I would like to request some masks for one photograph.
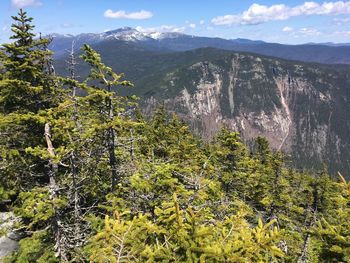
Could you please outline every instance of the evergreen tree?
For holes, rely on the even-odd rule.
[[[124,74],[117,74],[109,67],[102,63],[100,55],[87,45],[84,45],[83,50],[85,52],[82,57],[91,67],[91,71],[89,77],[87,78],[87,82],[93,82],[92,89],[88,90],[88,97],[91,98],[91,103],[98,103],[95,119],[98,119],[103,128],[102,132],[105,132],[104,141],[108,150],[109,160],[109,164],[111,172],[111,189],[114,190],[116,185],[119,181],[121,176],[119,171],[118,164],[119,162],[116,155],[116,139],[116,128],[122,124],[123,117],[125,101],[121,97],[115,96],[115,93],[112,89],[117,86],[133,86],[130,82],[125,80],[121,80]],[[98,123],[95,123],[95,127],[97,128]]]
[[[52,68],[50,61],[51,52],[47,50],[49,39],[45,38],[35,39],[35,35],[33,32],[34,27],[31,23],[33,19],[27,16],[27,13],[20,9],[18,16],[12,16],[14,22],[11,27],[13,34],[10,38],[14,41],[12,43],[3,45],[5,56],[3,63],[4,71],[3,79],[0,85],[1,92],[0,95],[1,108],[3,113],[7,114],[18,111],[25,113],[31,112],[36,114],[39,110],[49,108],[55,99],[55,85],[54,80],[51,74]]]
[[[3,170],[2,185],[9,189],[14,190],[19,187],[28,187],[28,190],[39,181],[45,181],[45,169],[40,161],[26,152],[26,148],[43,143],[44,124],[45,120],[39,111],[44,111],[56,103],[59,98],[54,76],[50,72],[50,58],[51,54],[47,49],[48,39],[35,39],[32,31],[34,27],[31,23],[32,18],[28,18],[26,12],[20,10],[18,16],[13,17],[14,22],[11,28],[14,34],[11,38],[15,41],[10,44],[3,44],[4,52],[2,57],[3,73],[0,82],[0,123],[1,159]]]

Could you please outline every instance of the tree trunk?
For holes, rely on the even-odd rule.
[[[72,180],[73,181],[74,203],[74,220],[75,218],[74,235],[75,237],[79,237],[81,233],[80,224],[80,204],[77,181],[78,177],[78,170],[77,166],[76,153],[75,148],[71,155]],[[73,111],[72,120],[80,133],[82,129],[79,119],[78,112],[78,102],[76,96],[76,90],[77,90],[76,86],[72,86],[72,93],[71,97],[73,102]],[[69,64],[70,79],[75,80],[76,78],[76,70],[75,66],[77,65],[74,49],[75,43],[76,42],[72,41],[71,49],[70,51],[68,64]],[[71,142],[72,144],[74,139],[70,135]]]
[[[115,152],[115,132],[113,127],[109,127],[108,130],[108,143],[107,141],[109,156],[109,163],[111,170],[111,174],[112,178],[111,187],[112,192],[114,191],[117,184],[119,180],[119,177],[117,169],[117,160]],[[109,116],[111,122],[114,118],[114,111],[111,96],[108,100]],[[110,87],[108,91],[110,92]]]
[[[308,254],[310,238],[310,234],[307,234],[306,238],[305,238],[302,250],[302,252],[298,259],[297,263],[307,263],[308,261]]]
[[[58,164],[54,162],[55,153],[51,138],[50,126],[48,122],[45,125],[45,133],[44,133],[47,145],[47,149],[51,157],[50,161],[49,180],[49,191],[50,195],[49,197],[52,202],[58,197],[58,186],[56,182],[56,178],[58,170]],[[63,248],[62,250],[62,233],[60,223],[60,217],[59,213],[54,206],[54,214],[51,225],[54,236],[55,244],[56,255],[59,259],[63,261],[67,260],[65,253]]]

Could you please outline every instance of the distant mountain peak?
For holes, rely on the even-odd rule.
[[[175,38],[183,36],[187,36],[185,34],[178,32],[161,32],[157,31],[149,32],[143,32],[131,27],[125,27],[117,29],[108,31],[102,34],[106,37],[109,38],[113,37],[120,40],[133,41],[139,41],[152,39],[156,40],[168,38]]]
[[[149,37],[147,35],[133,28],[129,27],[124,27],[117,29],[108,31],[101,34],[101,37],[107,39],[114,39],[126,41],[140,41],[145,40]]]
[[[166,38],[172,39],[186,36],[193,37],[180,32],[163,32],[157,31],[147,32],[143,32],[131,27],[126,27],[120,28],[106,31],[102,33],[84,33],[74,36],[75,35],[66,34],[66,35],[54,33],[54,34],[50,35],[55,38],[85,38],[89,37],[95,40],[100,39],[98,40],[112,39],[124,41],[131,41],[133,42],[138,41],[157,40],[168,39]]]

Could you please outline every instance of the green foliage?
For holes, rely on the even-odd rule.
[[[104,229],[94,236],[86,249],[90,257],[89,257],[92,262],[135,262],[136,260],[150,255],[148,254],[150,247],[146,245],[154,235],[155,237],[159,230],[156,225],[152,224],[147,218],[147,216],[141,215],[136,216],[129,220],[125,220],[125,217],[129,217],[125,211],[123,214],[115,213],[113,219],[106,216],[104,224]],[[152,242],[155,242],[154,237]]]
[[[166,202],[159,208],[155,210],[156,220],[150,220],[149,216],[140,214],[130,219],[130,213],[114,213],[114,219],[105,218],[104,229],[99,231],[92,239],[86,249],[91,261],[96,262],[156,262],[163,261],[186,262],[245,262],[250,261],[255,262],[273,260],[283,257],[282,251],[275,245],[279,235],[277,228],[270,229],[273,221],[264,225],[260,218],[258,225],[252,229],[244,217],[243,213],[239,213],[222,221],[216,221],[208,216],[204,211],[196,211],[191,207],[182,210],[174,193],[173,202]]]
[[[47,232],[43,231],[44,232],[38,232],[34,233],[31,237],[25,238],[20,241],[20,248],[14,256],[5,258],[3,263],[13,263],[18,262],[29,263],[33,262],[44,263],[54,263],[59,262],[55,256],[53,246],[48,242],[51,238]]]
[[[328,209],[322,218],[319,219],[314,230],[315,235],[323,241],[320,244],[321,249],[320,253],[322,258],[326,261],[349,262],[350,260],[350,224],[349,220],[350,212],[350,185],[340,174],[340,183],[333,186],[336,188],[329,192],[328,197],[334,208]]]
[[[16,214],[20,216],[24,221],[27,221],[31,223],[27,226],[29,229],[34,228],[35,230],[35,226],[42,224],[47,221],[51,219],[55,214],[55,209],[60,208],[65,206],[66,202],[65,200],[55,199],[50,199],[48,189],[42,188],[34,188],[29,192],[21,192],[17,199],[18,204],[15,210]]]
[[[14,23],[12,25],[11,29],[14,34],[10,37],[15,41],[12,43],[3,45],[6,56],[3,62],[4,72],[3,80],[0,83],[0,104],[3,111],[7,113],[19,110],[24,111],[36,112],[41,109],[48,107],[52,99],[54,82],[51,76],[47,72],[49,65],[51,52],[46,49],[49,43],[49,39],[35,39],[35,34],[32,32],[34,27],[31,23],[33,19],[27,16],[26,12],[21,9],[17,16],[13,16]]]

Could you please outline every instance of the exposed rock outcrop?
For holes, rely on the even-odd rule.
[[[0,263],[2,258],[10,254],[18,249],[18,242],[20,239],[20,235],[13,231],[13,228],[15,224],[18,220],[13,214],[14,213],[6,212],[1,212],[0,215],[0,229],[1,231],[6,233],[6,234],[0,237]]]

